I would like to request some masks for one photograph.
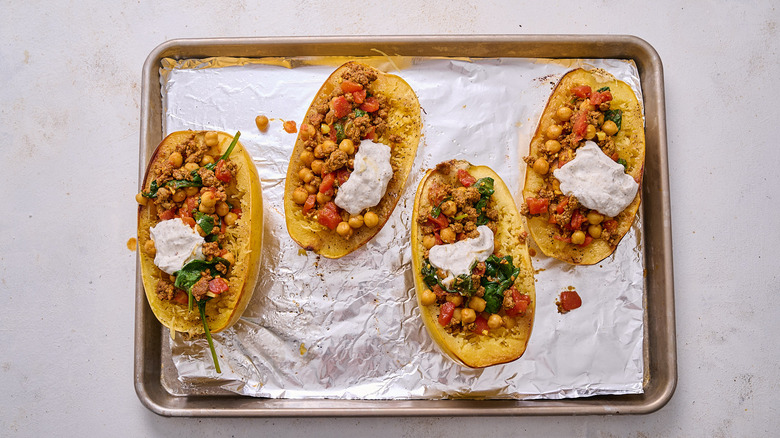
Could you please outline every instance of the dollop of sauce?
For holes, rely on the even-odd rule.
[[[470,268],[475,261],[480,262],[484,261],[493,253],[494,247],[494,235],[489,227],[482,225],[476,228],[480,235],[475,238],[466,239],[450,244],[435,245],[429,251],[429,260],[432,265],[437,268],[447,272],[447,277],[441,282],[448,286],[454,281],[457,276],[471,273]]]
[[[390,162],[391,151],[389,146],[371,141],[362,141],[354,159],[354,169],[345,183],[340,186],[334,202],[339,207],[353,215],[359,214],[363,209],[375,206],[380,202],[386,191],[389,182],[393,174]]]
[[[559,169],[554,170],[553,174],[560,181],[560,190],[568,196],[573,195],[584,206],[611,217],[616,216],[632,202],[636,195],[639,185],[630,175],[626,174],[624,166],[612,160],[603,153],[596,143],[588,140],[583,147],[577,149],[575,158]]]
[[[172,274],[180,270],[188,262],[197,259],[203,261],[202,246],[205,241],[195,230],[186,224],[179,217],[161,222],[150,228],[151,239],[155,242],[156,255],[153,263],[165,273]]]

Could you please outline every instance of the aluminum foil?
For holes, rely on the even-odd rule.
[[[278,398],[390,399],[453,398],[555,399],[610,394],[642,393],[643,383],[644,264],[641,216],[613,255],[594,266],[573,266],[538,255],[532,258],[536,273],[536,320],[526,354],[512,363],[476,370],[462,367],[441,353],[425,331],[416,303],[411,267],[410,226],[415,190],[425,170],[451,157],[494,168],[513,191],[518,206],[528,145],[551,90],[564,73],[579,66],[603,68],[630,85],[641,99],[638,70],[632,62],[620,60],[461,59],[377,57],[359,59],[403,77],[416,92],[423,110],[424,134],[405,190],[389,221],[373,240],[349,255],[334,261],[301,250],[287,234],[282,199],[287,166],[296,136],[281,129],[284,119],[300,123],[317,89],[344,58],[166,60],[161,70],[165,134],[184,129],[241,131],[241,140],[255,160],[262,182],[265,218],[260,280],[243,318],[230,329],[213,336],[223,373],[216,374],[205,339],[187,340],[178,337],[170,342],[173,359],[182,385],[218,387],[243,395]],[[555,301],[559,293],[572,287],[582,296],[583,306],[566,314],[558,314]],[[267,132],[259,132],[254,121],[260,113],[272,119]]]

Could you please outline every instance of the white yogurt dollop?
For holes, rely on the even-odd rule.
[[[371,141],[362,141],[354,160],[354,169],[345,183],[340,186],[334,202],[339,207],[354,215],[359,214],[363,209],[375,206],[380,202],[386,191],[387,185],[392,177],[393,171],[390,163],[391,151],[389,146]]]
[[[475,261],[481,262],[486,260],[493,252],[494,248],[494,235],[489,227],[482,225],[476,228],[480,235],[475,238],[466,239],[450,244],[435,245],[429,251],[429,260],[432,265],[437,268],[446,271],[448,275],[442,282],[447,286],[451,284],[457,276],[471,273],[470,268]]]
[[[187,225],[179,218],[161,221],[155,226],[150,228],[151,239],[155,242],[156,253],[154,263],[159,268],[168,274],[172,274],[180,270],[187,262],[197,259],[203,261],[202,246],[205,241],[194,229]]]
[[[573,195],[584,206],[611,217],[616,216],[632,202],[636,195],[639,185],[630,175],[626,174],[624,166],[607,157],[595,142],[587,141],[584,146],[577,149],[575,158],[559,169],[554,170],[553,174],[560,181],[560,190],[568,196]]]

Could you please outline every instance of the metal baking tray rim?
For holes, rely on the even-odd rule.
[[[155,47],[143,65],[139,160],[139,186],[150,153],[162,139],[159,69],[161,58],[202,58],[214,56],[253,57],[278,56],[352,56],[375,55],[377,49],[385,53],[418,56],[569,58],[613,58],[634,60],[639,71],[645,106],[647,149],[643,196],[644,225],[648,236],[645,251],[647,275],[647,321],[648,365],[649,375],[642,394],[554,400],[397,400],[267,399],[233,395],[176,395],[167,390],[161,382],[161,337],[162,329],[147,304],[140,276],[140,264],[137,259],[134,382],[137,395],[144,406],[162,416],[266,417],[331,416],[571,415],[620,414],[648,414],[661,409],[673,396],[677,381],[673,272],[663,68],[659,55],[651,45],[642,39],[631,35],[420,35],[412,36],[268,37],[181,39],[169,40]]]

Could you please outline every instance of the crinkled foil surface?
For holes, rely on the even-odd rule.
[[[319,58],[300,59],[207,59],[163,62],[161,79],[165,133],[189,129],[241,131],[241,140],[253,157],[262,181],[265,220],[260,279],[249,307],[235,327],[213,336],[223,372],[216,374],[205,339],[185,340],[180,336],[170,342],[172,358],[182,385],[217,387],[243,395],[276,398],[393,399],[456,398],[553,399],[610,394],[642,393],[644,372],[643,333],[644,266],[641,215],[614,255],[593,266],[572,266],[545,257],[539,250],[532,261],[536,272],[536,320],[525,356],[511,363],[477,370],[461,367],[441,353],[426,333],[417,308],[411,269],[410,226],[415,190],[426,169],[452,157],[491,167],[507,182],[519,206],[524,170],[523,156],[553,87],[564,73],[579,66],[603,68],[632,86],[641,100],[638,71],[633,63],[621,60],[455,59],[384,57],[358,59],[403,77],[416,92],[423,110],[423,137],[404,193],[386,226],[364,247],[336,261],[302,251],[287,234],[282,198],[288,162],[297,136],[283,131],[283,120],[300,122],[321,84],[345,58]],[[558,314],[555,301],[560,292],[572,287],[582,296],[583,306],[566,314]],[[254,118],[262,113],[272,120],[266,133],[258,131]]]

